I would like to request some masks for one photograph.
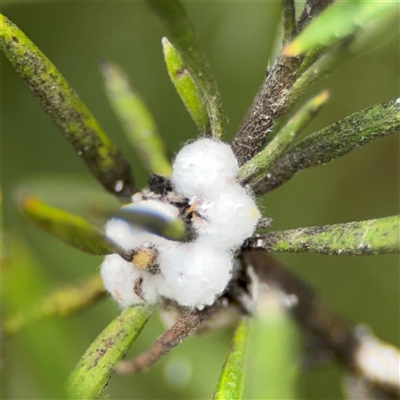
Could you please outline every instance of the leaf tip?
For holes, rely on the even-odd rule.
[[[282,56],[291,57],[299,56],[301,53],[302,52],[300,47],[295,41],[293,42],[292,42],[288,45],[284,47],[281,53]]]
[[[315,103],[318,105],[322,105],[328,101],[331,96],[331,93],[328,89],[324,89],[320,94],[315,97]]]
[[[39,201],[36,196],[35,196],[31,193],[25,190],[21,190],[23,191],[18,192],[16,196],[17,204],[18,208],[23,212],[33,208],[39,203]]]
[[[169,46],[172,46],[170,42],[167,37],[163,36],[165,37],[161,37],[163,38],[161,39],[164,50]]]

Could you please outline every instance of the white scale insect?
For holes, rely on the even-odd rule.
[[[100,269],[106,288],[123,307],[146,302],[155,303],[164,298],[174,301],[179,305],[193,309],[200,309],[213,304],[216,298],[224,292],[231,278],[234,251],[249,237],[253,234],[261,215],[252,197],[235,179],[239,169],[237,161],[229,145],[216,140],[205,138],[183,147],[177,156],[173,165],[172,183],[176,192],[186,197],[195,213],[191,223],[197,234],[196,241],[185,243],[175,242],[134,227],[120,219],[114,218],[107,222],[106,233],[108,237],[125,249],[130,250],[140,247],[155,249],[157,254],[157,269],[149,271],[123,259],[118,255],[107,255]],[[125,207],[145,209],[161,215],[165,218],[177,218],[179,210],[172,205],[158,200],[140,200]]]

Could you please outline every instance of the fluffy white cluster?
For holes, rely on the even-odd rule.
[[[254,200],[236,180],[239,167],[230,146],[212,139],[201,139],[186,146],[178,153],[173,166],[172,182],[176,192],[186,197],[189,201],[192,223],[197,234],[196,241],[185,243],[174,242],[132,226],[123,220],[113,218],[107,223],[106,232],[107,236],[126,249],[134,249],[140,247],[156,249],[158,256],[158,270],[149,271],[124,260],[118,255],[107,256],[102,266],[101,271],[106,288],[123,307],[144,302],[156,302],[161,298],[170,299],[182,306],[200,309],[213,303],[217,297],[226,289],[231,277],[233,252],[245,239],[253,234],[260,215]],[[160,200],[141,200],[126,207],[143,209],[161,215],[165,218],[176,218],[180,212],[177,208]]]

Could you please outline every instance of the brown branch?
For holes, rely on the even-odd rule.
[[[294,103],[297,98],[292,96],[288,99],[286,95],[298,76],[298,71],[305,56],[295,57],[287,57],[280,55],[269,72],[253,104],[246,120],[232,141],[232,148],[241,166],[253,157],[262,147],[268,134],[278,118],[287,112]],[[296,31],[298,33],[318,14],[331,3],[331,0],[308,0],[297,25]]]
[[[297,33],[304,29],[309,23],[313,19],[318,15],[331,4],[332,4],[334,0],[307,0],[303,11],[298,21],[297,28]]]
[[[281,0],[282,14],[283,36],[283,44],[285,45],[289,43],[293,38],[295,34],[296,29],[295,16],[295,7],[294,0]]]
[[[201,318],[198,312],[192,312],[182,316],[177,322],[154,342],[149,349],[132,359],[118,363],[116,367],[116,372],[125,375],[132,374],[144,371],[148,369],[171,350],[194,332],[200,324]]]
[[[399,350],[375,338],[370,334],[360,333],[356,327],[324,306],[320,301],[311,287],[287,269],[265,251],[250,250],[243,252],[242,257],[244,264],[248,267],[252,266],[255,273],[262,283],[277,287],[286,295],[295,296],[297,300],[290,310],[294,319],[305,333],[322,343],[324,349],[334,354],[337,361],[350,370],[368,379],[387,394],[391,396],[400,394],[400,384],[398,374]]]

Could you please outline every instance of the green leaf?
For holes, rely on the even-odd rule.
[[[216,84],[194,28],[183,6],[178,0],[171,2],[152,0],[145,0],[153,12],[159,16],[163,23],[170,41],[176,49],[180,56],[185,66],[194,80],[197,87],[201,92],[208,111],[211,127],[211,132],[204,132],[222,140],[224,129],[224,119],[221,100]]]
[[[153,307],[131,307],[125,310],[105,328],[89,347],[70,376],[67,386],[67,397],[70,399],[97,399],[101,394],[114,371],[115,364],[123,358],[140,333],[153,312]]]
[[[248,391],[247,399],[288,399],[293,400],[297,398],[295,385],[299,370],[300,350],[298,332],[293,320],[283,302],[286,294],[277,289],[275,282],[265,281],[259,286],[257,308],[252,323],[251,331],[249,337],[248,366],[247,371],[248,381],[247,385]]]
[[[101,65],[101,70],[104,78],[106,91],[111,105],[114,111],[121,123],[128,138],[147,169],[154,173],[166,176],[171,175],[172,169],[170,164],[167,158],[162,140],[158,132],[156,124],[152,115],[148,108],[138,93],[134,91],[125,72],[116,63],[104,62]]]
[[[106,293],[103,282],[99,274],[96,275],[77,285],[69,285],[63,288],[57,289],[45,296],[39,301],[34,301],[34,303],[5,318],[3,327],[5,335],[10,335],[14,334],[30,323],[37,320],[54,317],[65,317],[85,309],[104,297]]]
[[[252,187],[256,195],[261,195],[278,187],[289,180],[299,171],[326,163],[339,157],[372,141],[400,131],[400,103],[397,99],[392,101],[376,105],[355,113],[307,137],[283,155],[264,178]]]
[[[103,231],[98,227],[90,223],[83,218],[47,204],[41,201],[31,194],[24,193],[19,195],[19,206],[24,215],[40,227],[66,243],[80,250],[93,255],[104,255],[112,253],[116,253],[124,256],[124,251],[108,239]]]
[[[255,184],[265,176],[290,145],[302,131],[317,114],[322,107],[329,99],[329,91],[324,91],[313,98],[306,103],[288,122],[277,134],[271,142],[267,145],[265,149],[260,152],[254,157],[243,165],[240,169],[238,175],[239,181],[243,184]]]
[[[372,255],[381,254],[400,253],[400,216],[393,216],[385,218],[339,224],[302,228],[268,233],[263,235],[259,235],[249,240],[248,246],[252,248],[262,248],[270,251],[293,252],[308,252],[329,255]]]
[[[124,220],[134,225],[140,226],[142,228],[147,230],[152,233],[159,235],[171,240],[182,241],[184,242],[192,239],[194,234],[190,226],[180,219],[178,218],[167,218],[161,214],[144,209],[142,210],[136,209],[132,209],[128,207],[123,207],[122,209],[114,213],[113,216]]]
[[[205,104],[199,91],[191,75],[186,68],[178,52],[168,40],[165,36],[162,40],[164,55],[168,73],[174,86],[196,125],[202,133],[211,131],[210,123]]]
[[[100,223],[105,224],[107,220],[107,215],[102,215],[104,209],[116,210],[121,207],[120,201],[109,193],[105,191],[88,175],[70,174],[55,174],[47,173],[30,175],[25,178],[18,184],[16,193],[32,193],[42,201],[63,209],[83,217]]]
[[[324,46],[330,46],[340,41],[345,38],[355,34],[362,30],[366,30],[377,25],[386,26],[390,26],[391,20],[395,19],[398,11],[398,3],[394,1],[366,1],[354,0],[352,1],[340,2],[336,3],[325,10],[320,16],[310,23],[298,37],[284,50],[283,54],[289,56],[296,56]]]
[[[61,399],[64,384],[75,362],[72,349],[76,348],[82,336],[81,331],[82,327],[77,325],[75,321],[70,321],[66,324],[62,324],[58,321],[53,319],[46,319],[37,323],[33,323],[27,328],[19,332],[18,337],[11,338],[12,342],[2,342],[4,347],[11,351],[8,356],[19,354],[19,365],[29,368],[29,375],[35,382],[36,388],[40,388],[41,398]],[[2,285],[0,285],[3,313],[5,309],[11,315],[16,315],[29,309],[39,299],[46,295],[52,286],[48,276],[45,272],[45,268],[37,262],[33,253],[24,240],[11,232],[7,232],[5,241],[7,257],[1,271]],[[15,345],[19,347],[19,352],[15,353]],[[12,367],[8,361],[7,368]],[[5,369],[6,374],[12,370]],[[3,327],[7,329],[7,322]]]
[[[103,131],[99,124],[62,75],[46,57],[25,35],[16,25],[0,14],[0,48],[39,101],[44,110],[60,130],[64,137],[72,146],[76,152],[84,161],[92,173],[109,192],[123,199],[127,199],[135,192],[135,188],[129,165],[120,151],[113,144]]]
[[[244,382],[244,375],[246,356],[246,351],[249,333],[249,320],[244,317],[237,327],[224,365],[220,376],[216,391],[214,394],[213,399],[221,400],[226,399],[241,399],[242,397]]]

